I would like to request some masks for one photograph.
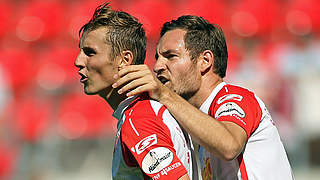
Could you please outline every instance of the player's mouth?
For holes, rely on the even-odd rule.
[[[169,81],[166,77],[162,76],[157,76],[157,77],[162,84],[167,85],[165,84],[169,82]]]
[[[81,83],[85,83],[88,79],[88,77],[82,73],[79,72],[79,74],[81,77],[80,81]]]

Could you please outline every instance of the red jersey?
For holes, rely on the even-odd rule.
[[[200,161],[203,179],[213,179],[234,180],[238,179],[249,180],[258,180],[262,179],[271,180],[289,180],[293,179],[290,165],[284,148],[277,130],[267,109],[263,102],[252,92],[241,87],[228,84],[222,81],[214,90],[200,108],[201,111],[210,115],[219,121],[229,121],[238,125],[244,129],[247,135],[247,142],[244,149],[238,157],[231,161],[224,161],[211,154],[201,147],[199,151]]]
[[[118,131],[113,160],[112,170],[113,172],[113,179],[177,179],[186,174],[192,177],[192,167],[193,169],[191,154],[192,150],[192,146],[190,138],[183,130],[165,107],[158,102],[150,99],[146,96],[143,95],[136,98],[129,98],[122,103],[115,112],[114,116],[119,119],[118,126]]]

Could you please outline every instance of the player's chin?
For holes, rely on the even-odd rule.
[[[84,89],[84,93],[87,95],[93,95],[97,94],[97,92],[92,90],[87,87],[89,86],[85,86]]]
[[[85,91],[85,94],[88,95],[96,95],[98,93],[89,92]]]
[[[169,82],[171,81],[168,81],[161,83],[168,88],[172,90],[172,88],[173,88],[171,83]]]

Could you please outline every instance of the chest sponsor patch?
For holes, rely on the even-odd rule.
[[[244,98],[240,95],[234,94],[228,94],[223,96],[218,99],[217,104],[221,104],[223,102],[227,100],[235,100],[240,101]]]
[[[241,107],[235,103],[233,102],[228,102],[226,103],[221,105],[218,109],[215,114],[215,118],[218,118],[222,116],[231,116],[235,115],[239,117],[243,118],[245,117],[245,113]]]
[[[136,144],[135,147],[136,151],[138,155],[142,153],[144,151],[149,147],[155,144],[157,144],[157,139],[156,134],[153,134],[151,135],[147,137],[146,137]]]
[[[167,148],[161,147],[160,147],[150,150],[144,158],[142,162],[142,170],[147,174],[152,174],[160,172],[162,169],[168,166],[169,166],[173,159],[173,153]]]

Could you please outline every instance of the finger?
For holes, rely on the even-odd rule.
[[[134,80],[145,77],[146,76],[150,76],[150,73],[147,71],[137,71],[133,72],[130,72],[123,76],[115,82],[112,86],[114,88],[120,87],[121,86]],[[152,74],[151,75],[152,77]]]
[[[118,72],[116,72],[118,73],[114,75],[114,79],[118,79],[120,77],[124,76],[129,73],[137,71],[139,71],[140,68],[138,66],[140,65],[124,65],[126,66],[121,66]]]
[[[145,77],[131,81],[124,86],[119,89],[118,92],[119,94],[123,94],[121,93],[132,91],[132,90],[137,88],[141,86],[143,86],[150,83],[149,79],[148,81],[149,78]]]
[[[118,77],[120,77],[124,76],[129,73],[140,71],[148,70],[149,69],[146,65],[142,64],[144,65],[133,65],[125,66],[119,70],[118,75]]]
[[[143,93],[144,92],[148,92],[149,86],[150,85],[146,84],[141,86],[140,86],[132,90],[125,95],[128,96],[132,96]]]

